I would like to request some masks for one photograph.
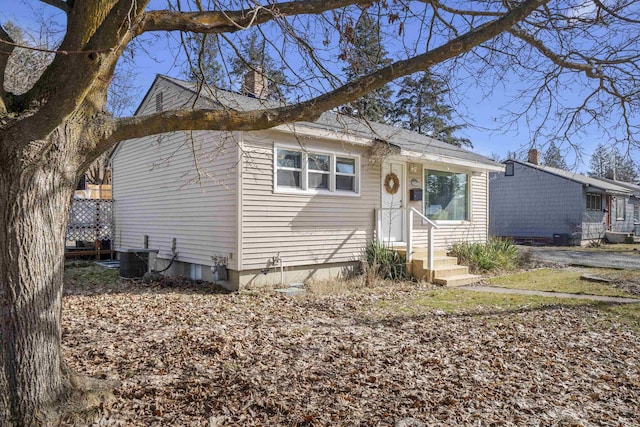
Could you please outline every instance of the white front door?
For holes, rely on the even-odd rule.
[[[400,242],[404,242],[404,223],[405,219],[404,206],[404,199],[405,177],[404,164],[399,162],[387,162],[383,164],[381,191],[382,193],[381,201],[382,205],[381,228],[383,243]]]

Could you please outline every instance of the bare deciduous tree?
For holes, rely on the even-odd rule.
[[[377,24],[394,61],[346,83],[339,73],[343,56],[338,35],[351,30],[358,16],[370,5],[371,0],[219,1],[181,0],[165,10],[147,10],[149,0],[40,0],[66,13],[66,31],[44,71],[21,91],[8,84],[17,71],[9,64],[22,48],[22,40],[15,40],[3,26],[0,31],[0,425],[55,425],[68,408],[78,408],[93,388],[93,383],[81,380],[66,368],[61,351],[61,306],[64,238],[69,201],[79,177],[95,159],[122,140],[173,131],[194,130],[259,130],[294,121],[312,121],[323,112],[351,102],[401,77],[438,67],[456,74],[465,73],[472,83],[499,82],[507,71],[518,73],[526,86],[516,113],[537,121],[541,133],[553,122],[566,137],[581,126],[614,118],[630,141],[637,132],[632,114],[638,105],[638,14],[631,1],[603,2],[598,0],[570,3],[545,0],[496,1],[383,1]],[[255,28],[286,68],[287,77],[298,90],[292,104],[252,111],[186,109],[165,111],[145,116],[115,117],[106,108],[107,96],[114,72],[128,45],[137,40],[143,45],[154,42],[148,33],[183,32],[218,35],[223,49],[233,51],[241,34]],[[579,102],[562,100],[557,93],[570,84],[581,97]]]

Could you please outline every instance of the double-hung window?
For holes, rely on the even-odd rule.
[[[299,192],[353,195],[359,193],[359,158],[355,156],[348,156],[327,152],[306,151],[299,149],[276,147],[274,151],[276,156],[275,167],[275,183],[274,190],[281,192]]]
[[[330,155],[324,154],[309,153],[307,156],[308,162],[308,189],[323,189],[328,190],[330,185],[331,165],[331,159]]]
[[[297,151],[289,150],[280,150],[279,148],[277,155],[277,183],[278,187],[293,188],[302,188],[302,153]]]
[[[599,211],[602,210],[602,194],[588,193],[586,195],[586,206],[587,210],[595,210]]]
[[[356,159],[352,158],[336,157],[336,183],[335,187],[336,191],[349,191],[356,192]]]

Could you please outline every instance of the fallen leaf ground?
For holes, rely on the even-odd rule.
[[[423,302],[442,291],[407,285],[356,290],[345,294],[288,298],[265,292],[224,294],[207,287],[125,284],[111,283],[107,286],[68,286],[64,298],[63,335],[66,356],[72,367],[87,376],[119,380],[115,404],[105,409],[98,424],[130,426],[304,425],[371,426],[385,425],[472,426],[515,425],[567,426],[574,425],[640,426],[640,341],[637,306],[622,315],[601,305],[550,305],[549,301],[521,299],[508,306],[487,304],[458,311],[444,310]]]

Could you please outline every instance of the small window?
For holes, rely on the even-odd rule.
[[[338,157],[336,160],[336,191],[355,191],[356,171],[356,164],[355,159],[351,158],[346,158]]]
[[[633,212],[634,218],[634,223],[640,223],[640,205],[636,204],[633,205],[634,209],[634,214]]]
[[[329,189],[330,175],[330,155],[309,153],[308,158],[308,189]]]
[[[158,92],[156,95],[155,105],[156,111],[156,112],[160,112],[163,111],[163,92]]]
[[[202,266],[198,264],[190,264],[190,274],[189,272],[190,279],[195,280],[202,280]]]
[[[615,202],[616,210],[616,220],[619,221],[624,221],[626,217],[625,213],[626,209],[626,202],[625,198],[616,198],[616,204]]]
[[[506,165],[505,172],[505,176],[514,176],[514,163],[507,163]]]
[[[275,170],[275,189],[288,190],[296,190],[312,192],[343,193],[358,193],[359,162],[357,157],[340,156],[332,153],[307,152],[300,150],[285,148],[275,148],[276,157]]]
[[[598,211],[602,210],[602,195],[598,194],[591,193],[587,193],[586,198],[586,209],[589,210],[594,211]]]
[[[302,188],[302,153],[297,151],[287,150],[278,150],[277,159],[277,185],[282,187],[297,188]]]

